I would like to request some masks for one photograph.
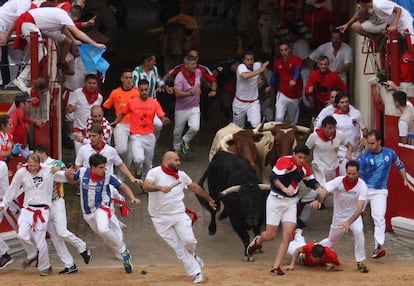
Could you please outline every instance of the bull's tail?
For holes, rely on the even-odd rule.
[[[204,191],[204,185],[205,181],[208,177],[212,164],[213,161],[212,160],[199,180],[198,183]],[[209,205],[207,200],[196,194],[196,196],[201,205],[206,209],[211,212],[213,211]],[[219,203],[218,206],[219,208]],[[214,158],[213,159],[214,161]]]

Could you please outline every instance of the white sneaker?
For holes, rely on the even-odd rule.
[[[195,277],[194,281],[192,282],[195,284],[201,283],[204,279],[203,280],[203,276],[202,273],[198,273]]]
[[[194,257],[197,262],[202,269],[204,266],[204,262],[203,261],[199,256],[195,255],[194,256]]]
[[[13,84],[19,89],[24,92],[27,92],[28,88],[29,87],[27,82],[25,82],[27,81],[22,79],[18,77],[17,78],[13,80]]]

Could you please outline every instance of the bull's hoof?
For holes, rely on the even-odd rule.
[[[245,255],[243,260],[245,261],[243,262],[254,262],[255,261],[253,256],[249,256]]]

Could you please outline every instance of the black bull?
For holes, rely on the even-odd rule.
[[[202,197],[197,196],[200,202],[211,214],[211,221],[209,225],[209,231],[210,235],[214,235],[216,231],[216,214],[220,209],[220,201],[223,202],[232,226],[242,241],[245,250],[250,241],[248,230],[252,229],[255,235],[260,234],[260,228],[264,221],[264,212],[265,200],[268,193],[259,189],[259,181],[255,172],[247,160],[237,155],[228,152],[220,151],[213,158],[198,184],[203,187],[205,179],[208,179],[208,186],[209,194],[216,202],[218,209],[213,211]],[[238,185],[241,186],[239,192],[233,192],[224,196],[220,193],[227,188]]]

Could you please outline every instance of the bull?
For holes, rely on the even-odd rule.
[[[291,155],[297,139],[305,137],[311,130],[306,127],[275,122],[268,122],[255,129],[251,130],[239,130],[229,125],[217,132],[210,151],[210,159],[216,150],[221,150],[231,152],[239,155],[247,159],[256,172],[260,181],[264,183],[269,183],[269,179],[272,169],[278,158],[287,155]]]
[[[270,185],[260,185],[256,173],[247,160],[240,156],[227,152],[219,151],[213,158],[207,168],[198,184],[203,187],[205,181],[207,178],[209,195],[215,200],[218,207],[217,211],[208,207],[208,202],[202,198],[198,197],[199,202],[211,213],[211,220],[209,226],[209,234],[214,235],[217,229],[216,220],[216,215],[220,208],[220,201],[222,202],[227,211],[232,227],[240,238],[243,244],[244,261],[253,261],[252,257],[246,255],[245,250],[250,241],[249,230],[253,231],[254,235],[260,234],[260,228],[264,221],[264,211],[265,201],[268,193],[261,190],[270,190]]]

